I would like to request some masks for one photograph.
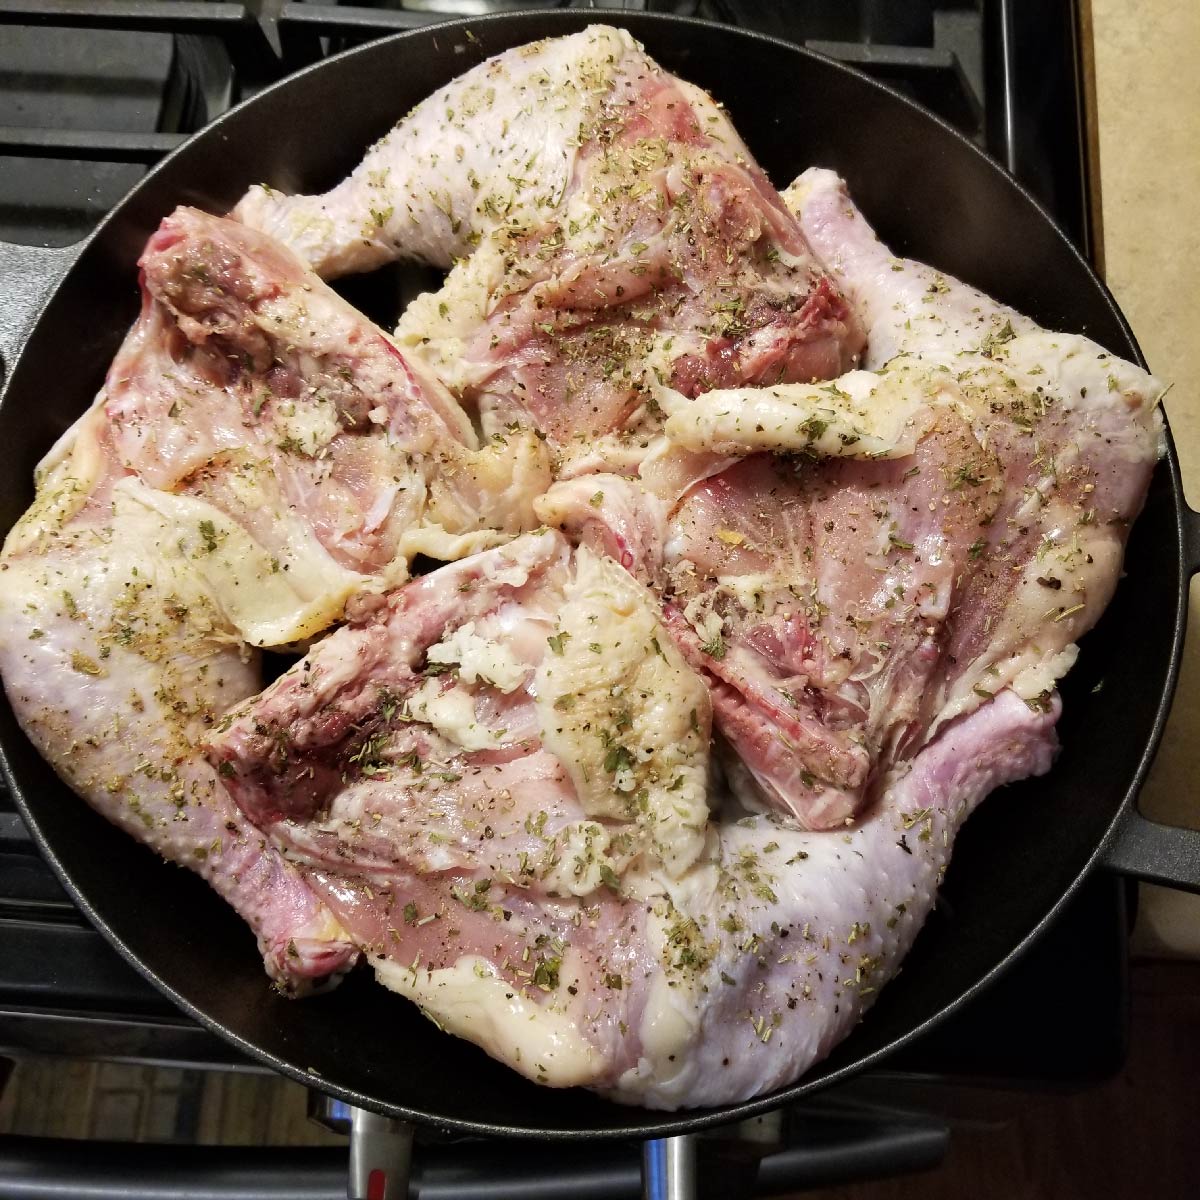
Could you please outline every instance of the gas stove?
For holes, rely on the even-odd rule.
[[[1032,191],[1088,255],[1094,256],[1075,7],[1032,0],[911,0],[641,0],[604,4],[570,0],[413,0],[371,7],[269,0],[251,5],[140,0],[0,0],[0,240],[66,246],[83,237],[157,159],[230,106],[278,78],[351,45],[454,16],[527,8],[663,11],[709,19],[780,36],[841,60],[910,95],[977,142]],[[818,1185],[927,1168],[941,1160],[954,1123],[1012,1112],[1030,1091],[1085,1086],[1117,1071],[1125,1055],[1127,890],[1116,877],[1097,876],[1084,887],[1055,927],[1004,979],[946,1023],[876,1070],[745,1128],[717,1131],[705,1187],[712,1195],[779,1195]],[[0,1053],[172,1065],[190,1070],[259,1070],[231,1047],[186,1018],[119,958],[87,924],[44,864],[0,785]],[[150,1197],[170,1195],[328,1197],[344,1194],[345,1151],[89,1145],[0,1137],[0,1197],[78,1194],[86,1177],[96,1196]],[[638,1145],[525,1149],[421,1133],[412,1184],[421,1197],[642,1195]],[[1087,1006],[1049,1004],[1046,976],[1070,979]],[[350,1120],[334,1108],[326,1119]]]

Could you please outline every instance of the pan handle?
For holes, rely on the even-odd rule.
[[[1101,860],[1107,868],[1146,881],[1193,893],[1200,893],[1200,830],[1171,826],[1147,818],[1137,810],[1136,800],[1127,809],[1102,850]],[[1200,514],[1184,504],[1182,514],[1181,557],[1189,576],[1200,572]]]
[[[34,321],[54,288],[77,257],[82,247],[82,242],[56,248],[28,246],[0,241],[0,328],[0,382],[7,378]]]
[[[1110,838],[1102,853],[1104,867],[1145,881],[1193,893],[1200,893],[1200,831],[1166,825],[1143,816],[1132,804]]]

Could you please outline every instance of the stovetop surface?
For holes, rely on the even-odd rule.
[[[62,245],[80,239],[160,154],[258,85],[342,46],[428,21],[517,7],[605,8],[579,0],[508,4],[501,0],[408,0],[405,6],[350,8],[326,4],[282,4],[267,36],[242,5],[182,6],[194,11],[182,33],[170,3],[94,4],[87,23],[119,27],[77,29],[81,9],[49,0],[3,0],[0,22],[9,26],[0,42],[0,239]],[[676,12],[728,22],[799,41],[884,79],[938,112],[998,158],[1050,208],[1085,252],[1091,249],[1073,8],[1030,0],[896,3],[892,0],[632,0],[609,8]],[[135,972],[87,925],[33,847],[5,792],[0,811],[0,1051],[39,1051],[142,1061],[244,1066],[240,1055],[186,1018]],[[1113,1073],[1125,1057],[1127,890],[1122,880],[1100,875],[1089,882],[1047,936],[1003,979],[943,1025],[888,1061],[887,1072],[1026,1087],[1084,1083]]]
[[[256,87],[334,51],[383,34],[453,17],[524,8],[594,9],[598,19],[624,11],[669,12],[715,20],[793,40],[859,68],[920,101],[988,150],[1039,197],[1087,253],[1091,242],[1074,5],[1028,0],[569,0],[414,0],[363,7],[329,3],[215,4],[178,6],[167,0],[102,0],[84,7],[54,0],[2,0],[0,12],[0,174],[0,240],[63,246],[82,237],[160,155]],[[253,15],[258,6],[275,14],[264,26]]]

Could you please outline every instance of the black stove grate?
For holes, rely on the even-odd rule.
[[[1038,0],[912,0],[902,5],[890,0],[629,0],[625,3],[570,0],[516,4],[503,0],[407,0],[403,6],[366,6],[289,2],[261,6],[149,0],[0,0],[0,23],[10,30],[0,51],[0,78],[29,76],[23,57],[32,39],[87,57],[88,71],[41,82],[39,102],[14,115],[0,93],[0,177],[21,181],[32,161],[54,160],[69,178],[66,195],[44,166],[33,168],[24,202],[0,185],[0,237],[31,243],[64,244],[83,235],[148,166],[230,105],[271,81],[340,49],[454,16],[524,7],[574,7],[602,13],[635,9],[694,15],[789,38],[849,64],[905,92],[979,142],[1039,196],[1086,252],[1092,251],[1075,8],[1070,4],[1047,5]],[[108,128],[79,123],[64,100],[64,91],[96,92],[96,109],[112,113],[113,81],[144,62],[145,38],[171,40],[170,60],[161,67],[161,102],[152,120],[125,117]],[[113,72],[94,51],[96,37],[125,39],[111,53]]]

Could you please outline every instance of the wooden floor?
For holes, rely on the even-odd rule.
[[[1078,1095],[1030,1097],[1021,1116],[1000,1128],[967,1127],[955,1130],[948,1159],[940,1169],[916,1176],[805,1193],[820,1200],[1126,1200],[1181,1200],[1200,1196],[1200,964],[1142,963],[1134,968],[1132,1051],[1124,1072],[1110,1083]],[[237,1144],[345,1144],[306,1120],[304,1090],[290,1082],[259,1075],[220,1075],[108,1064],[91,1064],[41,1059],[19,1061],[0,1101],[0,1131],[72,1137]],[[1072,995],[1069,980],[1047,980],[1047,1002],[1085,1005],[1088,997]]]
[[[939,1170],[906,1178],[805,1193],[823,1200],[1051,1200],[1178,1200],[1200,1197],[1200,964],[1147,963],[1135,966],[1131,1055],[1123,1072],[1108,1084],[1081,1094],[1031,1098],[1026,1112],[1005,1128],[956,1131],[946,1163]],[[1086,996],[1071,995],[1069,980],[1047,980],[1047,1002],[1086,1004]]]

